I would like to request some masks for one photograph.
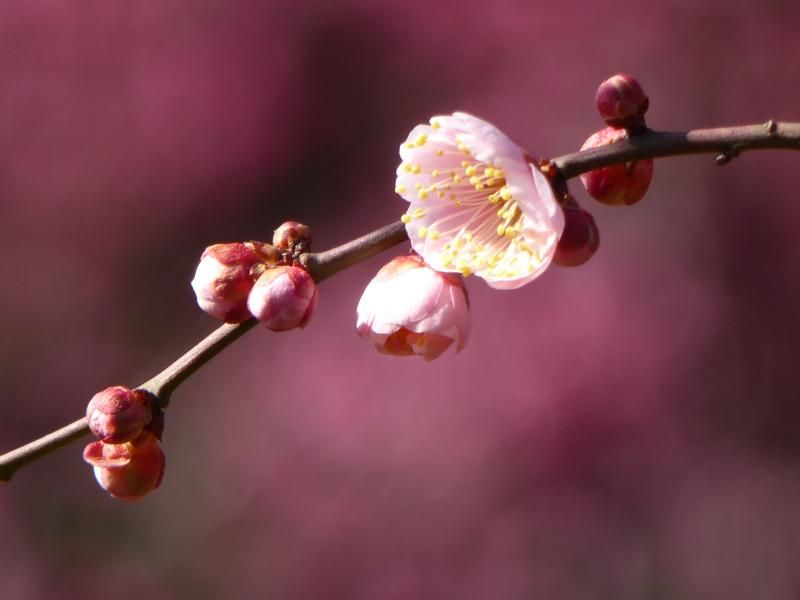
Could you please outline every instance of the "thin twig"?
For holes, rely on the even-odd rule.
[[[762,149],[783,149],[800,150],[800,123],[783,123],[770,120],[763,124],[676,132],[646,131],[631,138],[606,146],[556,157],[551,161],[563,179],[573,178],[585,172],[604,166],[644,159],[702,153],[719,153],[717,164],[725,164],[744,151]],[[257,324],[254,318],[243,323],[219,327],[160,373],[140,386],[154,394],[162,407],[166,407],[173,390],[218,354]],[[399,221],[325,252],[301,255],[300,261],[308,269],[315,281],[319,282],[407,239],[404,225]],[[9,481],[18,469],[90,433],[84,418],[0,456],[0,481]]]
[[[746,150],[769,149],[781,149],[800,150],[800,123],[770,122],[744,126],[694,130],[686,132],[664,132],[650,131],[606,146],[560,156],[552,160],[564,178],[569,179],[588,171],[609,165],[650,158],[707,153],[731,154],[731,158]]]

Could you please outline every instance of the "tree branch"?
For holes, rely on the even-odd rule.
[[[765,123],[743,126],[693,130],[686,132],[658,132],[650,130],[622,141],[606,146],[560,156],[552,160],[564,178],[569,179],[588,171],[612,164],[634,161],[649,158],[719,152],[718,163],[724,164],[745,150],[770,149],[800,150],[800,123],[781,123],[770,120]]]
[[[628,139],[604,147],[558,156],[551,161],[564,179],[569,179],[591,170],[605,166],[650,158],[718,152],[717,163],[723,165],[743,151],[762,149],[781,149],[800,150],[800,123],[778,123],[771,120],[765,123],[745,126],[694,130],[686,132],[659,132],[647,130]],[[258,323],[254,318],[243,323],[222,325],[156,376],[139,386],[151,392],[157,397],[162,408],[167,406],[172,392],[189,377]],[[402,222],[398,221],[325,252],[304,254],[299,258],[317,283],[407,239],[405,228]],[[9,481],[18,469],[90,433],[85,417],[16,449],[0,456],[0,481]]]

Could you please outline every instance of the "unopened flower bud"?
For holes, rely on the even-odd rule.
[[[247,307],[247,297],[259,272],[261,259],[251,248],[241,243],[227,243],[210,246],[203,253],[194,278],[191,283],[196,295],[198,304],[209,315],[229,323],[237,323],[247,320],[250,316]]]
[[[621,164],[615,164],[600,168],[581,175],[581,179],[588,193],[597,200],[605,204],[614,205],[631,205],[641,200],[649,188],[653,173],[653,159],[645,159]],[[597,132],[588,138],[581,148],[583,150],[605,146],[628,138],[628,132],[624,129],[616,129],[612,127],[608,127]]]
[[[303,253],[310,251],[312,238],[311,229],[307,225],[293,221],[286,221],[275,230],[273,238],[273,245],[280,250],[288,251],[293,256],[298,256]]]
[[[316,285],[311,276],[303,268],[292,266],[279,266],[267,270],[259,277],[249,296],[247,304],[252,315],[273,331],[282,331],[298,327],[302,328],[309,322],[317,303],[318,295]]]
[[[129,500],[138,499],[159,486],[163,477],[165,465],[165,456],[155,436],[149,432],[145,432],[135,440],[121,444],[108,444],[100,441],[89,444],[84,450],[84,460],[93,466],[95,478],[100,486],[114,498]]]
[[[644,121],[643,117],[649,107],[649,100],[638,81],[630,75],[622,74],[617,74],[603,82],[598,88],[595,99],[597,108],[601,116],[608,125],[619,128],[634,129],[640,129],[644,127]]]
[[[86,412],[89,427],[95,436],[106,443],[119,444],[137,438],[151,421],[153,414],[153,397],[149,392],[140,389],[132,390],[122,386],[114,386],[97,393],[89,402]]]
[[[357,330],[360,336],[382,353],[400,356],[420,355],[426,360],[435,359],[455,342],[457,351],[463,348],[469,335],[469,306],[467,293],[460,275],[435,271],[427,265],[419,255],[412,254],[395,258],[382,268],[365,289],[357,308]]]
[[[556,265],[565,266],[578,266],[583,264],[591,258],[599,247],[599,233],[592,215],[579,207],[564,207],[565,227],[557,245],[553,261]]]

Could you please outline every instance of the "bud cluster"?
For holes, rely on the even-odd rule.
[[[644,117],[649,105],[649,100],[638,81],[630,75],[617,74],[600,84],[595,99],[599,114],[608,126],[590,136],[582,146],[581,150],[596,148],[623,141],[647,130]],[[610,165],[581,175],[581,179],[589,195],[602,203],[610,205],[633,205],[643,198],[651,182],[653,173],[653,163],[652,158],[620,164]]]
[[[298,260],[300,255],[310,250],[312,237],[310,228],[302,223],[287,221],[274,231],[272,244],[255,241],[218,244],[209,247],[204,251],[191,284],[196,295],[198,304],[209,315],[229,323],[240,323],[254,316],[273,332],[306,326],[314,311],[318,297],[315,282]]]
[[[165,456],[159,444],[163,430],[163,413],[158,406],[153,395],[142,389],[131,389],[121,386],[112,386],[98,393],[90,400],[86,412],[89,429],[99,440],[86,445],[83,455],[84,460],[94,468],[95,477],[100,486],[115,498],[129,500],[139,499],[159,486],[163,476],[165,465]]]
[[[595,98],[597,111],[608,126],[591,135],[582,146],[580,150],[587,150],[621,142],[647,130],[644,117],[649,105],[649,100],[638,81],[630,75],[616,74],[599,85]],[[641,200],[649,188],[653,173],[653,159],[647,159],[611,165],[590,171],[581,175],[581,180],[590,196],[606,205],[632,205]],[[599,236],[597,227],[591,214],[580,208],[572,197],[566,196],[561,200],[566,222],[552,261],[562,266],[578,266],[589,260],[599,246]]]

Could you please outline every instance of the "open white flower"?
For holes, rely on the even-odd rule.
[[[411,204],[403,218],[412,246],[432,268],[445,272],[458,272],[466,276],[474,274],[486,280],[492,288],[515,289],[538,277],[550,263],[564,226],[564,218],[548,180],[537,167],[528,162],[523,151],[504,134],[492,125],[471,115],[457,112],[450,116],[437,116],[430,119],[430,124],[415,127],[400,148],[402,162],[398,168],[395,191]]]

